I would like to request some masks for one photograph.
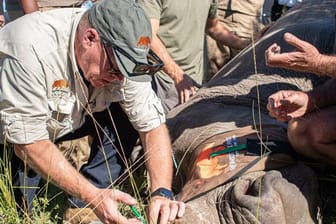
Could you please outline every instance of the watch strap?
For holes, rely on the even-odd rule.
[[[153,192],[152,192],[150,196],[152,197],[157,196],[159,196],[167,198],[171,200],[174,200],[174,193],[172,191],[165,188],[161,188],[163,187],[159,188]]]

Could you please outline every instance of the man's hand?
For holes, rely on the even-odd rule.
[[[150,224],[166,224],[172,222],[177,218],[178,218],[182,217],[185,211],[185,205],[183,202],[179,201],[174,201],[164,197],[159,196],[155,196],[151,198],[148,217],[149,223]]]
[[[130,205],[134,205],[138,202],[134,198],[129,195],[118,190],[104,189],[99,189],[95,199],[90,205],[96,214],[102,222],[107,224],[111,223],[126,224],[142,224],[142,222],[136,218],[128,219],[121,214],[118,210],[118,201]]]
[[[193,96],[196,92],[195,86],[195,82],[192,79],[192,78],[185,74],[180,78],[182,79],[175,79],[175,85],[179,95],[180,99],[180,103],[182,104],[188,101],[192,95]]]
[[[5,19],[4,15],[0,15],[0,28],[2,28],[5,24]]]
[[[288,33],[284,33],[284,40],[288,43],[296,48],[294,51],[285,53],[280,53],[281,47],[275,43],[270,46],[265,52],[266,64],[271,67],[279,67],[293,70],[303,72],[309,72],[319,74],[322,72],[318,71],[322,56],[319,52],[314,46],[307,42],[301,40],[292,34]]]
[[[270,116],[275,118],[280,121],[286,122],[293,118],[297,118],[302,116],[307,112],[308,104],[308,96],[306,93],[299,91],[295,91],[289,90],[287,91],[280,91],[270,96],[269,96],[268,100],[267,109],[269,110],[269,114]]]

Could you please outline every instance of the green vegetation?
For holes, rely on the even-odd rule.
[[[18,206],[15,201],[14,188],[12,185],[11,158],[13,151],[10,147],[6,147],[4,158],[2,161],[0,158],[0,224],[51,224],[62,223],[63,212],[68,208],[67,195],[49,182],[44,181],[40,184],[41,188],[39,190],[39,196],[34,199],[32,208],[29,212],[26,205]],[[145,217],[145,204],[143,203],[147,190],[147,177],[143,163],[138,163],[137,167],[134,172],[130,166],[128,169],[127,175],[124,175],[124,179],[119,180],[114,188],[122,190],[138,198],[139,203],[136,208],[140,212],[142,217]],[[129,206],[121,205],[120,206],[122,213],[129,217],[135,217]]]

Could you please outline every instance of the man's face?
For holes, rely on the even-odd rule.
[[[98,88],[106,86],[114,82],[120,82],[124,77],[121,73],[118,67],[113,54],[112,49],[105,47],[100,41],[99,45],[97,42],[96,50],[92,50],[91,55],[87,61],[87,68],[84,72],[84,76],[89,83],[94,87]]]

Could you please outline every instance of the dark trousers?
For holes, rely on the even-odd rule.
[[[85,125],[71,133],[70,133],[57,140],[56,143],[58,142],[80,138],[89,135],[94,137],[91,146],[91,150],[88,162],[80,168],[80,172],[93,184],[99,188],[106,188],[111,186],[112,182],[117,179],[125,167],[125,161],[129,158],[136,141],[138,138],[138,133],[132,126],[127,117],[120,107],[118,103],[113,103],[109,108],[117,130],[114,127],[107,109],[101,112],[94,113],[94,119],[88,116],[87,115]],[[21,188],[15,191],[16,200],[20,204],[23,202],[21,197],[24,197],[30,207],[33,199],[36,194],[36,188],[40,181],[40,176],[30,169],[25,172],[29,175],[24,175],[24,169],[23,162],[13,153],[11,166],[12,164],[13,184],[16,186],[20,186],[25,185],[25,189]],[[75,198],[71,197],[70,200],[74,206],[80,207],[84,207],[86,204]],[[94,124],[94,120],[98,122],[98,133]],[[3,145],[0,146],[2,153],[3,151]],[[100,125],[104,130],[99,129]],[[118,135],[120,139],[120,143],[118,140]],[[79,188],[86,186],[78,186]]]

